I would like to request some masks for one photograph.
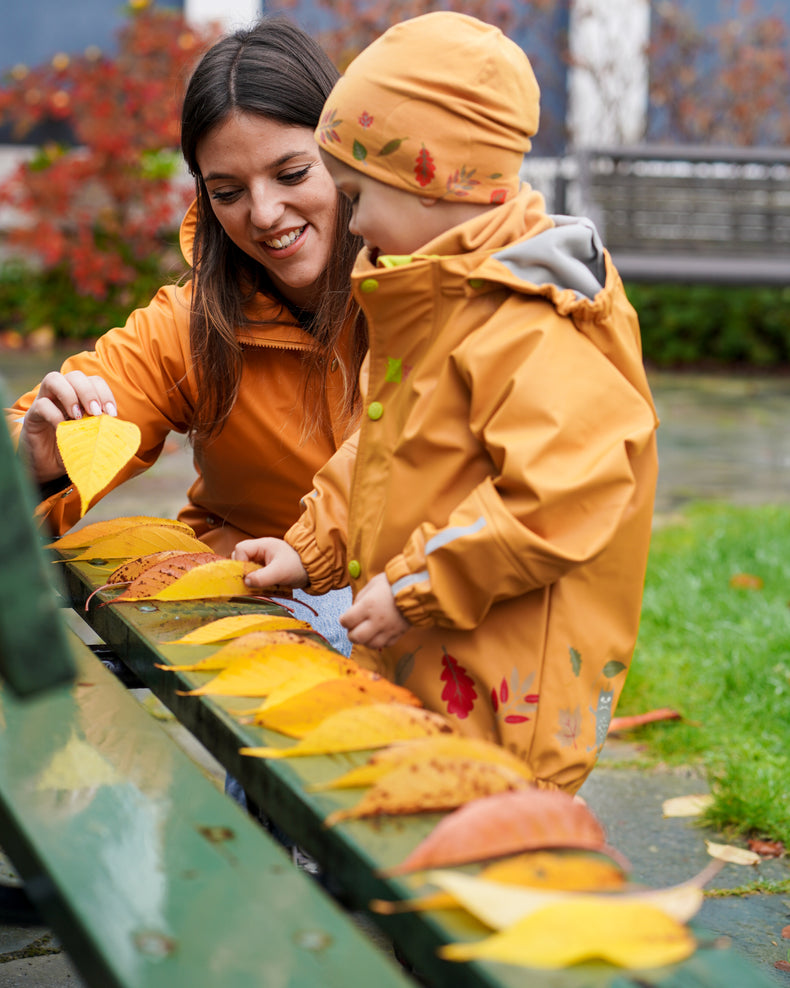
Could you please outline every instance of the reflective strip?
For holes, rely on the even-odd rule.
[[[410,574],[401,578],[391,585],[391,590],[394,597],[402,590],[418,582],[428,579],[429,575],[427,569],[415,574]]]
[[[426,556],[431,554],[434,551],[461,537],[474,534],[484,528],[486,524],[485,518],[481,515],[476,521],[467,526],[450,528],[438,533],[426,542],[425,552]]]

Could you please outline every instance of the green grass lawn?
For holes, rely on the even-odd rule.
[[[685,513],[684,522],[654,532],[646,581],[640,634],[632,667],[617,713],[621,715],[667,706],[679,710],[683,719],[640,728],[636,737],[647,742],[649,757],[675,764],[697,762],[705,765],[715,799],[706,821],[733,834],[755,834],[782,840],[790,848],[790,553],[790,507],[737,508],[699,503]],[[763,585],[752,589],[730,584],[732,578],[742,574],[757,576]]]

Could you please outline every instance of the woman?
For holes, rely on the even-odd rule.
[[[104,412],[138,423],[143,437],[137,455],[112,486],[148,468],[158,457],[170,430],[190,435],[197,474],[179,517],[216,551],[227,556],[242,537],[283,534],[298,516],[300,497],[312,487],[312,477],[351,430],[359,399],[357,375],[366,344],[364,324],[349,295],[349,273],[361,243],[348,233],[349,208],[322,165],[313,134],[324,102],[339,74],[323,51],[308,35],[283,18],[272,18],[219,40],[203,57],[189,82],[182,110],[182,151],[196,183],[196,198],[181,227],[181,248],[191,268],[191,279],[181,286],[163,286],[149,305],[132,313],[125,326],[108,331],[91,351],[70,358],[9,410],[12,427],[45,497],[40,512],[56,534],[67,530],[79,517],[79,497],[68,485],[54,435],[59,421]]]

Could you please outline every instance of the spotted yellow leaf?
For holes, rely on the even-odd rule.
[[[114,519],[100,521],[84,525],[61,536],[45,547],[69,550],[89,547],[98,539],[114,535],[146,525],[166,526],[179,529],[194,537],[195,533],[193,529],[184,523],[173,519],[161,518],[153,516],[128,516]]]
[[[600,897],[583,898],[579,897],[546,905],[504,930],[477,942],[449,944],[439,948],[440,956],[448,960],[462,961],[483,959],[536,968],[559,969],[589,960],[602,960],[627,969],[655,968],[679,962],[692,954],[695,948],[695,939],[686,927],[654,906],[641,902],[608,901]]]
[[[107,415],[98,415],[60,422],[56,430],[57,445],[67,473],[80,495],[80,518],[84,515],[93,499],[106,487],[132,458],[138,450],[141,439],[140,429],[136,424]]]
[[[244,583],[244,576],[260,567],[255,563],[222,558],[193,567],[153,593],[123,593],[123,600],[151,600],[174,601],[215,598],[248,595],[255,592]]]
[[[168,525],[156,525],[150,524],[127,529],[115,534],[110,534],[94,539],[90,546],[77,555],[71,557],[68,562],[98,560],[107,561],[133,558],[165,550],[177,550],[181,552],[211,552],[210,548],[202,542],[181,529]]]
[[[172,641],[167,644],[211,644],[240,637],[254,631],[295,630],[310,629],[310,624],[294,617],[263,613],[249,613],[229,616],[212,621],[179,638]]]
[[[436,734],[453,733],[454,729],[442,715],[423,709],[396,703],[349,708],[331,715],[292,747],[285,749],[266,747],[242,748],[240,753],[256,757],[285,758],[344,751],[353,751],[386,746],[394,741]]]

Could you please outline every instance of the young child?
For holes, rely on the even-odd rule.
[[[497,29],[466,15],[436,11],[391,28],[353,61],[331,93],[315,135],[336,185],[353,203],[351,230],[365,239],[353,276],[353,290],[369,321],[370,349],[363,373],[365,412],[358,437],[340,449],[318,475],[301,517],[282,540],[262,539],[240,542],[234,556],[264,564],[247,581],[253,586],[304,585],[316,593],[350,583],[356,600],[342,618],[358,661],[412,690],[430,708],[444,713],[461,732],[499,742],[525,759],[542,785],[576,791],[594,765],[623,685],[637,635],[657,470],[656,417],[641,359],[638,323],[610,258],[589,221],[547,215],[542,197],[519,180],[519,169],[538,125],[539,89],[525,53]]]

